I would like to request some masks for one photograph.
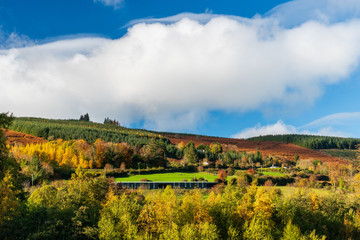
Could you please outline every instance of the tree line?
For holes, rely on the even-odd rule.
[[[286,135],[271,135],[255,137],[249,138],[249,140],[260,141],[274,141],[287,143],[291,143],[299,146],[316,150],[317,149],[356,149],[357,145],[360,144],[360,139],[352,138],[333,137],[323,136],[305,135],[291,134]]]

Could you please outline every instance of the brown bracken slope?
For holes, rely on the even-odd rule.
[[[211,143],[218,142],[222,144],[224,148],[231,149],[241,151],[245,150],[247,152],[254,152],[258,150],[265,156],[267,155],[276,156],[287,159],[292,160],[297,153],[301,159],[318,159],[324,162],[336,162],[345,164],[349,162],[338,158],[336,158],[321,152],[305,148],[292,144],[283,143],[279,142],[261,141],[253,141],[240,139],[224,138],[204,136],[175,134],[162,134],[165,136],[174,144],[182,142],[186,144],[192,140],[197,147],[200,144],[210,145]]]
[[[277,142],[263,141],[252,141],[240,139],[224,138],[194,135],[172,134],[162,134],[165,136],[174,144],[182,142],[186,144],[192,140],[197,147],[200,144],[210,145],[211,143],[218,142],[222,144],[225,149],[232,149],[240,151],[253,152],[259,150],[264,156],[268,155],[280,157],[280,158],[293,159],[297,153],[301,159],[318,159],[324,162],[329,162],[348,163],[347,161],[333,157],[324,153],[301,147],[291,144]],[[16,144],[24,144],[43,143],[47,140],[27,134],[10,130],[3,130],[7,138],[7,143],[11,145]]]
[[[4,131],[5,135],[7,138],[7,144],[12,145],[17,144],[22,145],[38,143],[42,143],[47,142],[47,141],[41,138],[37,137],[27,134],[10,130],[6,130],[2,129]]]

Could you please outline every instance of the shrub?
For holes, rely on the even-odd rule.
[[[234,175],[235,173],[234,168],[230,167],[228,168],[227,168],[226,172],[227,170],[227,175],[230,176]]]
[[[256,172],[254,169],[251,168],[247,170],[246,169],[245,173],[253,175],[257,173]]]
[[[205,178],[201,177],[197,180],[200,181],[207,181]]]
[[[274,186],[273,181],[270,179],[269,179],[265,181],[264,186]]]

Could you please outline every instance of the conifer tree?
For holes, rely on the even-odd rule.
[[[184,157],[187,162],[188,163],[189,163],[193,164],[198,162],[198,157],[195,147],[194,143],[191,140],[191,143],[190,141],[186,147],[185,152],[185,153]]]

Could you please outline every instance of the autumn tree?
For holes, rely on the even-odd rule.
[[[136,222],[141,210],[141,205],[136,202],[133,197],[129,197],[124,194],[121,196],[115,196],[111,190],[107,196],[107,201],[101,211],[100,219],[98,223],[99,231],[99,238],[104,240],[109,239],[135,239],[138,233]]]
[[[145,201],[146,203],[139,216],[138,221],[140,227],[146,234],[146,236],[152,236],[153,238],[157,238],[162,235],[163,236],[168,236],[174,234],[174,230],[178,223],[178,209],[179,203],[174,190],[168,185],[165,190],[146,197]]]
[[[147,165],[158,166],[162,166],[162,167],[166,166],[165,150],[164,147],[161,142],[157,141],[155,140],[157,139],[152,139],[149,144],[145,145],[140,151],[143,158]]]
[[[19,212],[20,203],[20,199],[22,192],[18,174],[19,169],[20,169],[16,161],[8,155],[8,150],[6,144],[6,138],[1,128],[8,128],[11,123],[13,119],[12,115],[8,115],[7,113],[1,113],[0,116],[0,233],[5,231],[7,227],[3,224],[6,222],[11,222],[16,216]]]
[[[214,143],[210,144],[210,150],[213,154],[217,154],[221,153],[223,149],[222,148],[221,144],[216,142],[217,143]]]

